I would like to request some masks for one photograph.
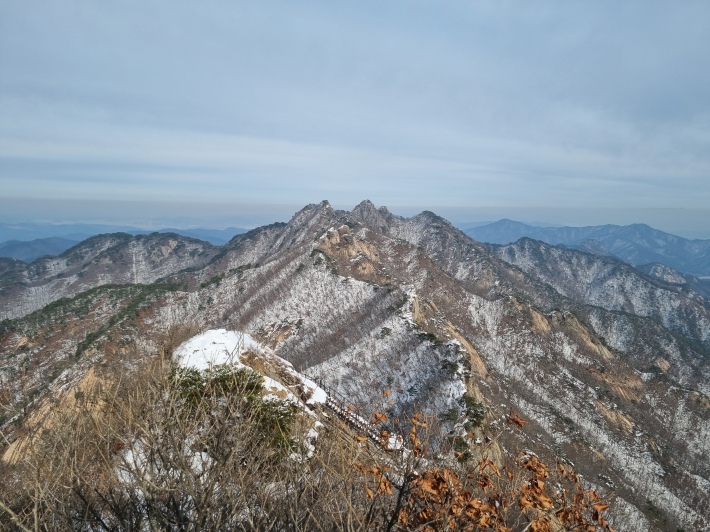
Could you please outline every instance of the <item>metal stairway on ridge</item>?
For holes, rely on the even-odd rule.
[[[367,439],[385,451],[393,451],[387,446],[388,442],[383,440],[382,434],[377,426],[367,421],[365,417],[359,413],[353,405],[348,403],[334,390],[325,384],[320,378],[316,378],[306,375],[306,377],[313,381],[326,392],[326,400],[325,405],[327,409],[333,413],[348,426],[357,432],[367,437]]]

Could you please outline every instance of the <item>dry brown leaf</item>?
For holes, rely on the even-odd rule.
[[[411,422],[414,426],[425,427],[428,425],[421,414],[415,414],[412,418]]]
[[[494,463],[494,462],[489,459],[482,459],[480,464],[479,465],[480,470],[483,471],[487,468],[494,472],[498,477],[501,477],[501,473],[497,466]]]
[[[551,532],[550,521],[545,518],[541,518],[541,519],[534,521],[530,524],[530,529],[534,532]]]
[[[537,499],[539,506],[543,508],[544,509],[549,509],[553,507],[554,505],[552,498],[545,494],[540,494]]]
[[[522,418],[515,412],[511,411],[511,414],[508,415],[506,419],[509,424],[514,424],[520,429],[522,429],[524,424],[528,422],[527,420]]]
[[[392,487],[392,483],[386,479],[383,478],[378,487],[378,494],[382,495],[384,494],[391,495],[393,494]]]
[[[477,482],[479,487],[485,491],[494,487],[489,476],[484,474],[480,475]]]
[[[602,512],[608,509],[609,507],[609,505],[604,503],[597,503],[593,505],[593,507],[594,511],[601,512]]]
[[[378,424],[385,423],[388,419],[386,415],[382,413],[378,412],[377,411],[374,415],[374,420],[375,424]]]

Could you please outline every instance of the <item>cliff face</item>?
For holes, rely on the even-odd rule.
[[[710,472],[709,317],[707,301],[692,290],[648,276],[614,260],[525,240],[506,247],[488,247],[472,240],[429,211],[407,220],[365,201],[350,213],[335,211],[325,202],[302,209],[288,224],[277,224],[239,235],[219,250],[189,241],[149,246],[132,240],[111,243],[77,261],[93,277],[79,288],[100,285],[102,260],[112,257],[111,278],[130,282],[132,248],[142,259],[135,262],[144,282],[163,277],[170,284],[95,288],[72,300],[5,324],[1,339],[3,380],[17,406],[21,404],[20,373],[28,390],[67,388],[86,368],[98,363],[119,363],[130,352],[159,351],[166,329],[189,322],[198,328],[223,327],[247,332],[299,369],[318,378],[365,410],[382,408],[382,389],[391,390],[392,414],[423,408],[436,415],[456,407],[464,394],[485,403],[487,414],[477,436],[497,439],[503,456],[526,446],[537,448],[550,464],[559,459],[574,463],[588,484],[616,497],[611,514],[616,529],[708,528]],[[522,433],[512,436],[501,430],[501,418],[512,409],[531,420]],[[31,273],[22,271],[22,283],[28,283]],[[5,308],[16,308],[3,294]],[[9,282],[5,290],[21,290]]]

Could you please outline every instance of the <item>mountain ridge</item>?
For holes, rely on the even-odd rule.
[[[120,225],[79,223],[67,224],[9,223],[0,223],[0,253],[8,253],[4,255],[0,255],[23,260],[29,262],[43,255],[27,255],[26,259],[10,250],[3,251],[4,246],[10,242],[19,242],[26,245],[34,241],[44,241],[58,238],[72,241],[76,243],[97,235],[121,232],[133,235],[157,233],[175,233],[207,241],[215,245],[222,245],[229,241],[233,236],[247,231],[247,229],[236,227],[228,227],[223,229],[203,228],[183,228],[167,227],[155,230],[150,230],[133,226]],[[46,255],[57,255],[72,246],[67,246],[62,249],[52,248],[47,250]]]
[[[9,240],[0,244],[0,257],[10,258],[19,260],[29,263],[39,258],[46,256],[55,256],[60,254],[79,243],[79,241],[60,237],[48,237],[46,238],[36,239],[29,241]]]
[[[590,486],[604,494],[615,493],[614,527],[665,530],[669,524],[700,529],[707,526],[710,430],[710,366],[707,356],[707,301],[681,285],[652,278],[616,260],[527,240],[515,246],[491,246],[475,241],[430,211],[405,219],[365,201],[348,213],[323,202],[304,207],[286,223],[271,224],[237,236],[220,249],[186,241],[181,255],[177,237],[116,237],[110,242],[99,239],[65,270],[69,277],[86,270],[86,289],[69,298],[4,323],[0,334],[1,370],[15,397],[22,397],[20,381],[30,390],[67,389],[82,367],[120,362],[131,349],[158,350],[160,334],[180,324],[245,331],[300,370],[306,370],[366,412],[382,402],[382,389],[389,389],[393,403],[386,412],[394,416],[421,408],[435,416],[446,414],[465,396],[481,402],[487,413],[474,438],[496,437],[503,458],[510,449],[535,447],[548,462],[573,461]],[[143,258],[145,282],[158,278],[161,284],[108,285],[108,281],[130,282],[130,268],[120,262],[132,254]],[[501,420],[513,408],[529,420],[526,430],[514,435],[499,431]],[[116,275],[101,278],[93,273],[107,256]],[[17,378],[12,360],[28,360],[24,381]],[[17,307],[3,291],[0,302],[5,310]],[[188,268],[185,263],[190,250],[197,250]],[[166,240],[176,243],[163,255]]]
[[[639,266],[651,263],[663,263],[686,274],[706,276],[710,276],[710,240],[695,239],[691,240],[655,229],[645,224],[634,224],[623,226],[610,224],[597,226],[575,227],[537,227],[506,219],[497,222],[467,229],[466,234],[479,241],[496,244],[508,244],[524,237],[533,238],[554,245],[559,244],[592,252],[601,255],[612,255],[635,266]]]

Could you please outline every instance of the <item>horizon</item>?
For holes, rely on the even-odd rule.
[[[277,222],[286,222],[297,212],[309,204],[318,204],[320,200],[301,205],[289,204],[199,204],[159,202],[56,201],[0,198],[0,224],[34,224],[61,225],[82,224],[132,227],[139,230],[160,230],[172,228],[186,230],[199,228],[220,230],[232,227],[247,230]],[[385,206],[391,213],[408,218],[428,210],[450,221],[454,226],[464,229],[468,226],[483,225],[507,219],[538,227],[583,227],[612,224],[622,226],[636,224],[644,224],[661,231],[689,239],[710,239],[710,209],[587,209],[527,207],[504,207],[403,206],[375,204],[377,208]],[[335,209],[350,211],[358,204],[335,204],[327,200]],[[28,210],[43,213],[27,217]],[[189,210],[195,213],[191,216],[184,215]],[[183,212],[182,216],[175,216],[174,212]]]

